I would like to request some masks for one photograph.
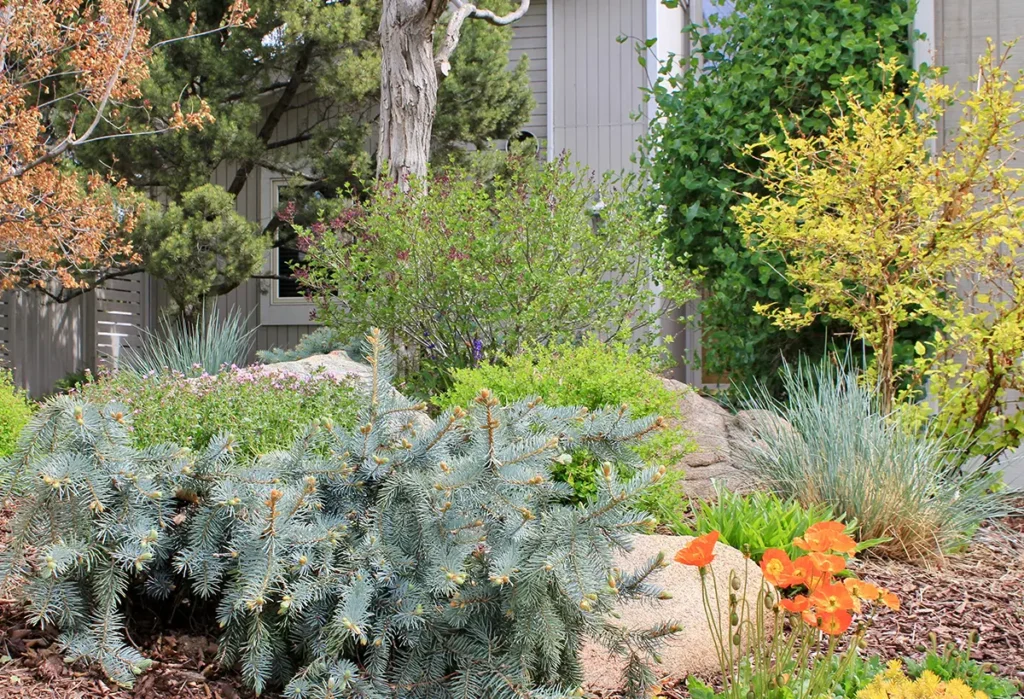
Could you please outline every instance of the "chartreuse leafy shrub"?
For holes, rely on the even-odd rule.
[[[802,553],[792,542],[803,535],[814,524],[833,519],[831,508],[823,503],[812,503],[807,507],[794,498],[784,499],[773,493],[758,491],[743,495],[719,488],[713,501],[690,501],[692,525],[686,525],[681,533],[697,536],[718,530],[721,542],[748,553],[755,562],[759,562],[767,549],[781,549],[794,558]],[[856,522],[845,524],[847,535],[856,532]],[[869,541],[858,544],[861,550],[877,543]]]
[[[544,404],[557,407],[579,406],[594,410],[627,406],[633,417],[679,417],[678,398],[651,370],[654,357],[632,351],[623,343],[605,343],[592,336],[580,344],[532,345],[520,354],[505,358],[499,363],[452,371],[452,386],[431,401],[442,409],[470,405],[481,389],[486,388],[503,402],[540,398]],[[686,501],[681,489],[682,469],[672,469],[661,482],[640,499],[639,506],[672,528],[680,530]],[[577,498],[584,500],[594,497],[598,491],[602,468],[598,459],[585,449],[579,449],[554,467],[555,476],[571,485]],[[671,465],[694,447],[686,434],[678,430],[665,430],[637,446],[638,453],[647,464]]]
[[[24,393],[15,386],[10,371],[0,369],[0,459],[11,454],[22,430],[28,422],[32,414],[32,405]]]
[[[765,410],[791,423],[792,429],[761,431],[760,440],[739,451],[739,458],[780,497],[796,499],[806,507],[823,506],[855,527],[860,541],[883,539],[875,550],[898,558],[935,560],[968,544],[982,521],[1013,511],[1010,495],[995,490],[1000,475],[982,470],[969,474],[958,468],[960,456],[948,441],[909,429],[880,411],[876,393],[865,385],[857,371],[826,359],[816,364],[808,361],[784,366],[780,376],[788,401],[779,403],[763,385],[752,390],[747,400],[748,407]]]
[[[1024,150],[1024,136],[1014,127],[1024,116],[1024,78],[1009,69],[1009,48],[998,54],[992,46],[979,62],[977,86],[960,101],[959,126],[939,153],[932,152],[938,124],[956,99],[951,87],[914,78],[911,84],[920,110],[912,119],[907,113],[907,98],[890,85],[870,101],[852,97],[844,109],[826,112],[827,129],[811,138],[798,133],[752,145],[749,153],[762,161],[760,179],[765,191],[736,209],[736,218],[749,246],[766,254],[782,254],[787,258],[786,279],[801,295],[789,300],[759,304],[757,310],[782,328],[802,327],[819,314],[842,321],[874,351],[873,376],[879,386],[881,410],[889,412],[897,401],[901,382],[908,379],[914,388],[926,384],[940,412],[937,421],[941,429],[979,447],[980,453],[991,454],[1017,445],[1024,430],[1024,416],[1016,411],[1016,392],[1024,388],[1024,322],[1024,269],[1018,256],[1024,244],[1024,207],[1019,205],[1024,175],[1009,163]],[[897,329],[926,317],[936,319],[939,328],[917,348],[918,360],[901,372],[895,349]],[[891,61],[881,68],[893,83],[900,67]]]
[[[282,683],[288,697],[564,697],[581,682],[580,651],[584,632],[595,636],[629,659],[627,686],[632,695],[644,695],[654,678],[641,662],[675,626],[667,620],[652,630],[625,631],[604,621],[616,601],[650,597],[660,591],[646,580],[665,560],[657,556],[635,572],[613,568],[612,557],[650,524],[629,503],[663,472],[651,467],[623,483],[609,469],[593,504],[566,505],[567,486],[552,479],[551,467],[558,455],[584,445],[605,460],[639,464],[629,447],[661,425],[653,418],[634,421],[614,412],[584,412],[520,402],[503,408],[492,395],[482,391],[469,410],[451,409],[428,425],[422,409],[390,387],[391,361],[374,333],[368,357],[376,379],[351,432],[322,421],[297,438],[289,449],[242,461],[223,434],[199,452],[174,446],[134,447],[126,428],[131,419],[115,405],[98,406],[75,397],[59,397],[43,408],[25,442],[27,494],[20,501],[4,563],[7,576],[19,577],[32,619],[57,624],[67,653],[99,662],[114,679],[127,683],[146,668],[146,660],[125,643],[125,600],[138,594],[166,599],[172,592],[216,603],[221,662],[239,665],[246,683],[257,691]]]
[[[326,419],[342,427],[353,427],[359,400],[352,385],[343,378],[323,373],[306,377],[284,372],[263,372],[253,368],[227,368],[214,376],[194,370],[188,374],[163,372],[141,375],[130,372],[102,375],[95,381],[82,384],[79,390],[85,399],[96,404],[115,402],[132,418],[129,430],[132,443],[140,449],[168,442],[201,451],[220,433],[231,433],[234,447],[247,455],[264,454],[287,447],[316,419]]]
[[[826,132],[830,125],[820,107],[844,102],[853,94],[869,105],[881,91],[884,77],[878,60],[899,57],[904,67],[899,85],[905,85],[908,72],[914,10],[910,0],[772,0],[716,0],[705,21],[686,29],[692,49],[688,60],[676,57],[664,64],[652,91],[659,117],[651,120],[645,169],[655,184],[649,191],[668,217],[664,233],[673,256],[685,252],[684,264],[704,273],[708,297],[700,303],[708,369],[730,371],[730,379],[774,379],[781,354],[792,360],[800,354],[821,354],[830,336],[821,321],[799,330],[779,328],[753,310],[756,303],[798,303],[799,294],[779,271],[786,269],[783,254],[746,245],[732,209],[749,193],[765,193],[756,175],[761,165],[746,149],[763,135],[778,136],[798,122],[808,137]],[[898,348],[902,362],[914,361],[913,342],[922,338],[922,330],[909,329]]]
[[[621,340],[658,334],[660,317],[693,296],[683,272],[671,264],[660,239],[661,219],[638,190],[627,183],[593,182],[583,168],[572,169],[565,158],[541,165],[535,158],[510,156],[497,174],[453,167],[436,170],[428,180],[412,182],[406,190],[384,181],[375,184],[367,201],[300,234],[299,245],[307,248],[303,280],[318,304],[318,318],[345,338],[372,326],[381,327],[402,349],[404,372],[426,394],[446,389],[450,370],[501,356],[514,355],[533,341],[546,344],[572,341],[588,333]]]

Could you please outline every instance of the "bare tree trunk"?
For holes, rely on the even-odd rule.
[[[426,176],[433,122],[435,115],[439,82],[434,60],[433,32],[437,17],[437,2],[420,0],[384,0],[383,4],[380,31],[382,50],[380,124],[378,151],[378,175],[386,168],[388,177],[406,186],[410,176]]]
[[[436,113],[439,78],[447,75],[450,69],[450,58],[458,43],[462,26],[467,19],[476,19],[500,26],[508,25],[523,17],[530,7],[530,0],[519,0],[517,8],[508,14],[499,16],[488,10],[482,10],[466,0],[383,0],[380,34],[382,51],[380,119],[377,165],[378,175],[385,175],[407,188],[410,176],[424,177],[427,171],[433,122]],[[436,56],[434,49],[434,31],[441,15],[450,5],[453,9]]]

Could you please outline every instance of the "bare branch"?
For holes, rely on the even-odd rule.
[[[474,4],[458,0],[454,1],[455,8],[447,25],[444,39],[435,56],[435,66],[439,76],[446,77],[451,70],[450,58],[459,41],[462,27],[466,19],[479,19],[497,26],[507,26],[522,18],[530,8],[530,0],[521,0],[518,9],[504,15],[496,15],[493,11],[480,9]]]

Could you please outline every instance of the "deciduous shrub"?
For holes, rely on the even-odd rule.
[[[742,202],[745,193],[764,192],[755,175],[761,165],[745,149],[765,133],[776,137],[799,121],[808,135],[820,134],[830,126],[819,109],[826,104],[844,104],[847,94],[857,95],[870,104],[884,85],[878,60],[901,56],[908,74],[913,17],[910,0],[771,0],[715,0],[705,22],[686,28],[692,53],[683,66],[679,57],[665,65],[651,95],[658,105],[658,118],[651,120],[647,168],[655,185],[649,194],[666,209],[665,235],[673,252],[686,252],[685,264],[703,271],[709,297],[701,302],[701,317],[709,370],[729,370],[731,379],[774,380],[781,353],[791,360],[802,354],[821,354],[830,337],[822,322],[799,331],[779,329],[752,310],[756,302],[788,304],[797,292],[779,272],[785,268],[782,254],[746,246],[731,207]],[[924,339],[918,331],[900,345],[902,359],[912,362],[914,339]]]
[[[429,392],[446,387],[448,370],[515,353],[531,342],[554,343],[576,340],[589,332],[620,341],[658,332],[658,319],[691,295],[681,271],[672,267],[659,239],[661,223],[644,198],[630,187],[597,185],[584,173],[571,169],[564,158],[541,166],[533,158],[511,157],[496,177],[453,167],[437,170],[428,182],[413,182],[407,191],[386,182],[376,184],[368,201],[301,234],[300,245],[308,248],[306,267],[300,271],[318,304],[318,318],[346,338],[371,325],[382,328],[410,358],[408,373],[420,373],[419,385]]]
[[[632,351],[623,343],[605,343],[591,336],[581,344],[532,345],[521,354],[505,358],[499,363],[454,370],[450,389],[431,400],[442,409],[469,405],[482,388],[486,388],[505,403],[539,397],[546,405],[559,407],[580,406],[595,410],[627,406],[634,417],[679,417],[678,399],[651,370],[654,357]],[[677,530],[683,527],[682,517],[686,501],[681,489],[682,469],[673,469],[660,484],[640,499],[639,506],[657,517],[660,521]],[[599,487],[601,465],[587,450],[579,450],[554,468],[555,475],[571,486],[581,501],[595,496]],[[694,447],[686,434],[678,430],[665,430],[638,446],[638,452],[648,465],[671,465]]]
[[[100,377],[97,381],[84,384],[80,390],[87,400],[98,404],[118,402],[132,418],[130,429],[132,443],[140,448],[173,442],[196,450],[204,449],[217,434],[231,432],[236,447],[244,454],[263,454],[286,447],[316,419],[328,419],[338,425],[352,426],[359,401],[352,387],[343,378],[320,374],[306,378],[283,372],[264,373],[251,369],[230,368],[214,377],[194,370],[188,374],[164,372],[141,375],[125,372]]]
[[[28,422],[32,414],[32,405],[24,393],[15,386],[10,371],[0,369],[0,459],[11,454],[22,430]]]
[[[926,383],[940,410],[941,429],[981,443],[980,452],[990,454],[1017,445],[1024,430],[1024,414],[1016,413],[1014,391],[1024,390],[1024,322],[1024,271],[1019,254],[1024,245],[1024,176],[1010,162],[1024,151],[1024,138],[1016,127],[1024,115],[1024,79],[1008,68],[1009,50],[999,55],[992,47],[980,60],[976,88],[961,101],[960,125],[938,154],[931,151],[939,122],[956,96],[950,87],[916,79],[910,84],[920,110],[914,119],[908,116],[907,98],[892,86],[899,68],[894,61],[881,66],[891,85],[868,101],[853,97],[842,111],[828,111],[825,132],[813,137],[800,133],[760,141],[747,152],[762,161],[760,181],[766,191],[736,209],[737,220],[752,249],[786,258],[785,276],[800,294],[787,302],[759,304],[758,310],[782,327],[801,327],[820,314],[846,323],[873,349],[882,410],[888,412],[896,401],[901,378],[895,353],[897,330],[928,316],[939,324],[933,336],[918,345],[918,359],[909,378],[918,389]]]
[[[757,442],[739,451],[739,459],[780,496],[797,499],[806,506],[824,505],[847,522],[855,522],[859,540],[889,539],[875,549],[900,558],[936,559],[969,543],[979,525],[988,518],[1002,516],[1012,508],[1008,495],[992,491],[1000,476],[982,471],[971,474],[959,470],[959,456],[949,442],[909,429],[880,412],[874,391],[863,385],[857,372],[826,360],[818,364],[807,362],[784,366],[781,375],[788,402],[780,404],[763,386],[750,392],[747,406],[768,411],[792,423],[792,430],[764,431]]]
[[[579,654],[584,632],[598,637],[630,660],[627,687],[635,697],[649,690],[654,676],[639,663],[675,626],[667,621],[652,630],[626,631],[603,621],[616,600],[648,597],[659,592],[646,578],[664,562],[657,556],[636,572],[613,569],[612,558],[648,520],[628,507],[632,498],[664,471],[648,469],[623,484],[609,469],[593,505],[564,505],[567,487],[552,480],[550,467],[558,455],[584,444],[607,461],[637,461],[627,447],[659,427],[655,418],[633,421],[613,412],[589,412],[519,403],[506,407],[482,391],[469,411],[451,409],[427,426],[419,415],[423,410],[389,386],[390,363],[372,334],[370,358],[377,379],[351,433],[323,422],[301,435],[290,448],[241,464],[223,434],[198,453],[167,445],[136,450],[122,424],[131,420],[114,405],[100,406],[63,396],[48,404],[24,448],[28,457],[28,494],[20,503],[5,561],[6,574],[22,577],[32,619],[56,624],[70,655],[98,661],[116,680],[129,683],[147,662],[125,643],[123,608],[128,595],[145,594],[166,599],[175,584],[188,597],[216,601],[221,662],[239,664],[246,682],[257,691],[282,682],[289,697],[565,697],[581,680]]]

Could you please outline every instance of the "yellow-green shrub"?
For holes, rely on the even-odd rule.
[[[15,386],[10,372],[6,370],[0,370],[0,458],[6,457],[13,451],[20,433],[31,417],[32,411],[32,405],[25,393],[21,391]]]
[[[432,400],[441,409],[470,405],[482,388],[488,388],[503,404],[539,396],[545,404],[555,407],[582,406],[592,410],[626,405],[634,417],[640,418],[659,415],[669,418],[679,417],[678,399],[651,370],[653,361],[650,356],[632,351],[623,343],[605,343],[592,337],[579,344],[535,345],[518,355],[504,358],[500,364],[487,364],[472,368],[457,369],[452,373],[452,387]],[[683,471],[670,469],[665,479],[640,501],[640,506],[673,528],[680,529],[685,501],[679,486]],[[649,464],[670,465],[693,447],[686,434],[668,428],[638,447],[638,453]],[[584,450],[573,454],[572,461],[556,468],[555,475],[572,486],[580,499],[590,499],[597,491],[597,473],[599,464]]]

